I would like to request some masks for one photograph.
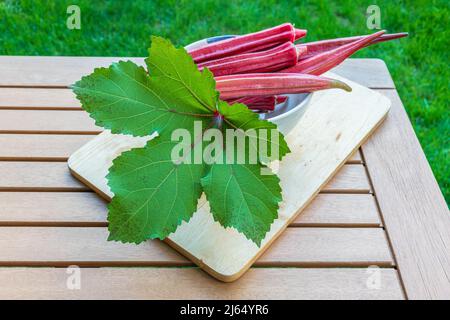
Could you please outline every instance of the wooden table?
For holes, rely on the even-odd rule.
[[[321,192],[312,203],[241,279],[233,283],[222,283],[210,277],[164,243],[151,241],[139,246],[107,242],[106,203],[70,174],[66,162],[69,155],[100,132],[67,87],[95,67],[108,65],[118,58],[56,57],[6,57],[0,57],[0,299],[35,298],[119,298],[194,299],[198,298],[249,299],[409,299],[450,298],[450,215],[446,204],[411,126],[384,61],[374,59],[350,59],[333,71],[343,76],[374,89],[390,98],[393,105],[386,121]],[[81,290],[66,285],[71,279],[66,267],[71,265],[80,266]],[[142,59],[132,58],[137,62],[142,64]]]

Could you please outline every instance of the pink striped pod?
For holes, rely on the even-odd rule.
[[[275,27],[225,40],[213,43],[188,51],[196,63],[212,60],[247,52],[250,52],[256,48],[260,50],[269,48],[285,42],[294,42],[297,36],[301,36],[302,33],[306,34],[306,30],[295,29],[292,24],[286,23]]]
[[[232,75],[216,77],[216,88],[220,93],[220,98],[226,100],[242,97],[251,96],[262,96],[295,93],[304,93],[333,88],[339,88],[347,91],[351,91],[350,87],[344,83],[338,80],[306,74],[286,73],[258,73],[254,74],[250,74]]]
[[[197,64],[200,70],[206,67],[216,76],[255,72],[268,72],[280,70],[292,66],[296,64],[298,59],[298,52],[304,52],[304,50],[298,50],[294,44],[290,42],[286,42],[269,50],[251,53],[240,54],[215,60],[211,60]]]
[[[299,56],[299,60],[306,59],[318,54],[338,48],[355,41],[362,39],[367,36],[357,36],[341,38],[324,40],[312,42],[307,43],[297,44],[297,48],[303,48],[307,49],[305,53]],[[377,43],[402,38],[408,36],[408,33],[397,33],[393,34],[384,34],[365,45],[365,47]]]
[[[302,59],[294,66],[281,70],[282,73],[299,73],[315,75],[320,75],[334,67],[343,61],[357,51],[365,46],[386,32],[383,30],[367,36],[360,39],[329,51],[318,54],[306,59]]]
[[[252,104],[271,103],[273,100],[274,104],[284,103],[288,98],[287,96],[280,96],[276,95],[278,96],[255,96],[236,98],[228,100],[226,101],[231,104],[235,103]]]

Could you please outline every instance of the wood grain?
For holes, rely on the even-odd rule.
[[[354,152],[346,162],[348,164],[362,164],[363,162],[363,161],[360,150],[359,148],[356,152]]]
[[[277,266],[281,265],[288,266],[308,267],[341,266],[367,266],[371,265],[388,266],[393,266],[394,264],[385,235],[384,230],[380,228],[287,228],[279,238],[256,262],[255,265],[272,266]]]
[[[336,178],[333,178],[323,187],[322,192],[331,192],[335,193],[339,192],[352,193],[369,193],[371,190],[366,174],[365,169],[363,165],[344,165],[337,174]],[[341,179],[338,179],[339,175],[345,176],[345,180]]]
[[[395,89],[395,85],[384,61],[380,59],[374,59],[348,59],[332,70],[335,73],[341,76],[373,89]]]
[[[396,91],[380,91],[392,100],[393,104],[392,110],[385,123],[375,135],[363,146],[363,150],[369,171],[389,237],[393,247],[408,298],[413,299],[450,299],[450,214],[446,203],[423,152]]]
[[[193,263],[159,240],[148,241],[139,245],[107,241],[108,233],[107,228],[93,227],[88,228],[68,227],[0,227],[0,243],[9,242],[8,246],[0,246],[0,265],[27,266],[25,265],[64,266],[74,264],[85,266],[134,266],[138,265],[155,266],[178,266],[193,265]],[[363,266],[376,265],[388,267],[394,265],[384,232],[381,228],[288,228],[274,245],[262,256],[255,262],[255,266],[295,266],[299,267],[312,266]]]
[[[92,73],[95,68],[108,66],[112,63],[122,60],[131,60],[143,66],[143,58],[95,57],[76,57],[34,56],[0,56],[0,63],[2,74],[2,78],[0,81],[0,86],[39,87],[67,87],[77,81],[83,76]],[[22,71],[27,69],[27,73]]]
[[[323,226],[327,225],[334,226],[344,226],[348,225],[355,226],[381,226],[380,218],[376,206],[375,200],[373,195],[365,194],[319,194],[298,216],[291,224],[291,226]]]
[[[68,290],[67,286],[68,274],[64,268],[0,268],[0,299],[335,299],[384,299],[404,299],[395,269],[380,269],[381,288],[377,289],[366,286],[369,276],[368,269],[351,268],[346,269],[251,268],[239,281],[232,283],[218,282],[196,268],[81,268],[81,290]]]
[[[33,161],[66,161],[71,154],[89,141],[95,137],[92,135],[60,135],[56,134],[52,135],[44,134],[0,134],[0,160],[5,160],[20,161],[24,160]],[[353,163],[357,163],[360,158],[355,158]]]
[[[0,160],[23,161],[67,161],[70,155],[80,148],[89,141],[95,137],[94,135],[86,135],[36,134],[0,134]],[[362,159],[358,149],[347,162],[349,164],[362,164]]]
[[[88,191],[89,189],[79,181],[72,176],[69,171],[66,163],[56,162],[0,162],[0,190],[26,190],[33,191]]]
[[[64,162],[33,162],[11,161],[0,161],[0,190],[21,190],[50,191],[54,190],[59,191],[86,191],[90,189],[71,175],[66,163]],[[345,165],[341,171],[322,189],[325,192],[368,193],[368,180],[362,165],[352,164],[350,165]]]
[[[0,192],[0,225],[69,225],[90,226],[95,225],[102,226],[106,226],[107,208],[107,203],[95,193],[91,192]]]
[[[140,65],[144,65],[143,58],[105,57],[41,57],[34,56],[30,57],[24,56],[0,56],[0,68],[2,76],[0,79],[0,87],[9,87],[13,86],[22,87],[54,87],[65,88],[79,80],[83,76],[92,73],[95,67],[107,67],[113,62],[121,60],[131,60]],[[347,59],[338,67],[333,70],[333,72],[356,82],[362,85],[373,88],[395,88],[386,66],[382,60],[374,59]],[[22,71],[27,69],[27,73]]]
[[[0,109],[29,109],[33,110],[46,109],[77,110],[81,110],[81,104],[76,98],[72,90],[68,89],[37,88],[0,88]]]
[[[94,193],[90,192],[0,192],[0,225],[10,225],[21,226],[25,225],[64,226],[107,226],[106,218],[107,214],[106,202]],[[290,225],[294,227],[306,226],[339,227],[379,227],[381,224],[373,196],[368,194],[319,194],[311,203]]]
[[[81,111],[47,110],[0,110],[0,133],[53,133],[88,134],[95,134],[99,133],[103,130],[96,126],[93,119],[90,118],[87,112]]]
[[[203,196],[199,201],[198,210],[188,223],[182,223],[175,232],[165,241],[218,279],[225,281],[233,281],[240,277],[250,266],[271,244],[295,218],[295,217],[326,184],[325,189],[337,187],[330,179],[383,119],[389,108],[389,100],[378,94],[343,78],[354,90],[350,93],[334,90],[330,90],[314,93],[311,100],[311,106],[298,124],[286,137],[292,153],[285,157],[278,172],[283,190],[284,202],[280,205],[279,216],[273,223],[260,248],[233,229],[225,229],[212,219],[207,202]],[[110,198],[112,194],[106,184],[105,175],[114,158],[120,153],[133,147],[144,146],[144,140],[122,135],[113,135],[105,131],[72,155],[69,159],[68,163],[74,175],[106,198]],[[342,191],[356,193],[355,185],[363,192],[370,192],[369,184],[358,184],[358,177],[365,176],[365,169],[360,165],[346,165],[344,171],[351,181]],[[327,74],[332,78],[338,75]]]

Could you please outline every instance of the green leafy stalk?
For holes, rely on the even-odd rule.
[[[171,151],[177,143],[169,140],[162,141],[164,137],[160,139],[152,139],[142,148],[136,148],[123,153],[115,159],[107,177],[109,185],[115,194],[109,206],[109,212],[108,219],[110,223],[110,240],[120,240],[126,242],[140,242],[150,238],[164,238],[176,229],[182,221],[188,221],[197,207],[197,203],[202,191],[200,180],[204,174],[205,166],[198,164],[188,164],[184,163],[174,164],[171,158]]]
[[[149,71],[129,61],[122,61],[105,68],[99,68],[73,85],[72,88],[83,107],[99,125],[116,133],[144,136],[157,132],[159,136],[151,140],[142,148],[137,148],[123,153],[115,159],[107,177],[109,186],[114,195],[109,207],[109,222],[110,240],[138,243],[153,238],[164,239],[184,221],[189,221],[196,210],[198,200],[204,191],[211,206],[212,215],[222,226],[235,228],[259,246],[277,215],[278,207],[282,199],[278,176],[271,174],[262,174],[262,169],[268,170],[260,153],[262,143],[275,146],[278,151],[276,159],[279,160],[290,151],[282,134],[277,131],[274,124],[261,119],[243,104],[230,105],[220,100],[212,73],[206,68],[200,73],[192,59],[183,48],[176,49],[168,40],[153,36],[146,63]],[[216,162],[195,164],[194,155],[205,147],[205,141],[196,136],[195,121],[199,121],[203,129],[216,128],[224,132],[228,129],[233,129],[237,138],[241,136],[249,139],[243,148],[245,163],[227,162],[230,158],[226,151],[229,141],[221,145]],[[185,143],[188,151],[181,162],[174,161],[172,152],[179,142],[171,140],[175,129],[185,129],[195,139]],[[249,162],[251,152],[257,152],[257,163]],[[262,130],[268,133],[261,135]]]
[[[282,200],[281,195],[281,189],[279,185],[279,178],[273,174],[261,175],[261,165],[243,164],[213,164],[210,168],[208,174],[200,180],[209,201],[214,220],[218,221],[223,227],[234,227],[259,246],[269,230],[272,223],[277,217],[278,203]]]

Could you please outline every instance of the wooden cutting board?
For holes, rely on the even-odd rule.
[[[370,135],[384,119],[390,107],[390,100],[376,92],[329,72],[327,76],[343,80],[353,88],[351,93],[333,89],[314,93],[306,113],[297,125],[286,137],[292,152],[279,164],[278,173],[283,191],[283,201],[280,206],[278,219],[275,220],[259,248],[233,228],[225,229],[213,220],[208,204],[204,196],[200,199],[198,209],[188,223],[183,222],[174,233],[164,240],[172,247],[190,259],[205,271],[220,280],[228,282],[238,279],[269,246],[333,176],[346,161]],[[112,134],[106,130],[78,150],[69,158],[68,163],[71,173],[109,201],[113,195],[107,185],[106,176],[114,158],[124,151],[137,147],[143,147],[151,137],[136,138],[131,136]]]

